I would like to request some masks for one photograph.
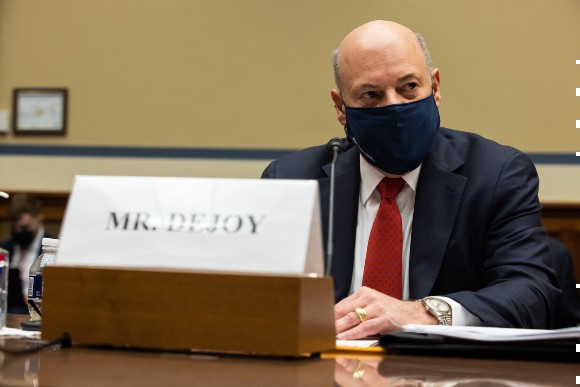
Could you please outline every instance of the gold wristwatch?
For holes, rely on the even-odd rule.
[[[420,300],[427,311],[437,318],[439,325],[452,325],[452,311],[451,307],[447,302],[442,299],[438,297],[429,296],[424,298]]]

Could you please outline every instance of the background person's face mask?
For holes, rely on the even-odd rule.
[[[18,232],[12,231],[12,238],[16,244],[20,246],[22,249],[26,249],[30,246],[34,239],[35,235],[32,231],[22,231]]]
[[[345,107],[346,119],[346,131],[348,139],[356,144],[366,160],[384,172],[396,175],[402,175],[418,167],[427,157],[434,143],[440,124],[439,112],[433,94],[424,99],[408,103],[369,108],[357,108]]]

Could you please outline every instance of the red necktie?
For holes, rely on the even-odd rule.
[[[406,183],[402,178],[385,178],[378,184],[377,189],[381,197],[380,205],[371,230],[368,243],[362,284],[398,299],[402,299],[402,253],[403,237],[401,216],[395,200],[397,195]]]

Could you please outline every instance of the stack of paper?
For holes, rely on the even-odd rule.
[[[529,329],[507,328],[485,327],[459,326],[422,325],[409,324],[402,327],[405,332],[441,335],[442,336],[463,339],[492,342],[507,341],[524,341],[547,340],[574,339],[580,340],[580,326],[553,330]]]

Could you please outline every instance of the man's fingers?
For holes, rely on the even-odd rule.
[[[334,308],[335,316],[335,320],[340,318],[355,310],[355,308],[362,307],[366,306],[362,302],[361,298],[358,293],[354,293],[354,294],[342,300],[336,304]]]
[[[369,336],[373,335],[377,332],[373,332],[373,329],[377,329],[376,328],[377,323],[372,322],[376,320],[369,320],[363,323],[361,323],[337,335],[338,340],[349,340],[360,339]]]
[[[340,333],[352,328],[358,325],[361,321],[357,314],[353,311],[346,314],[342,317],[335,321],[336,331],[338,333]]]
[[[350,329],[340,333],[336,336],[340,340],[353,340],[375,335],[381,333],[385,333],[388,331],[399,330],[396,326],[392,325],[390,319],[380,318],[375,318],[359,324],[355,326]]]
[[[386,295],[366,287],[362,287],[350,296],[344,299],[335,305],[335,321],[337,338],[347,340],[356,339],[400,329],[400,325],[395,318],[400,318],[401,306],[402,301],[394,299]]]
[[[335,316],[335,321],[353,311],[357,308],[364,308],[372,303],[374,299],[373,294],[377,291],[375,291],[363,286],[353,294],[345,298],[336,304],[334,308]]]

